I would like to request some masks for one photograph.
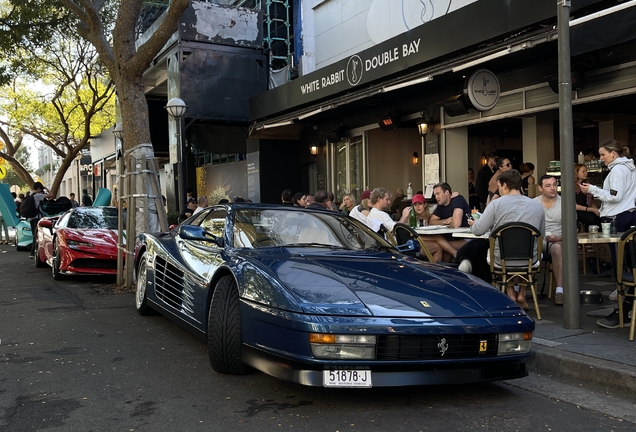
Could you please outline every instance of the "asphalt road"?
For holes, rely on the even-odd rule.
[[[135,312],[133,292],[116,293],[107,287],[114,285],[114,278],[77,278],[55,282],[48,269],[36,269],[27,252],[17,252],[9,246],[0,246],[0,431],[279,431],[283,430],[354,431],[484,430],[491,431],[612,431],[636,429],[633,401],[615,400],[580,388],[537,376],[504,383],[439,387],[378,388],[364,390],[338,390],[306,387],[280,381],[258,372],[238,377],[217,375],[209,366],[205,344],[162,316],[142,317]]]

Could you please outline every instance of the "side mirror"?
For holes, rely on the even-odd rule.
[[[420,247],[420,243],[412,239],[409,239],[405,244],[397,246],[398,251],[404,254],[408,254],[415,253],[419,252],[421,248]]]
[[[199,226],[187,225],[180,225],[177,232],[180,238],[187,240],[201,241],[214,243],[220,247],[224,247],[224,243],[223,238],[214,235]]]
[[[53,222],[49,219],[41,219],[38,223],[38,225],[44,228],[47,228],[52,229],[53,227]]]

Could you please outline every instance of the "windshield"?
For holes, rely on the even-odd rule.
[[[94,229],[117,229],[117,209],[112,207],[84,207],[74,209],[71,214],[66,225],[69,228]]]
[[[233,234],[235,248],[288,247],[305,246],[352,250],[360,250],[379,247],[390,247],[388,243],[378,237],[363,225],[352,219],[335,212],[319,212],[313,213],[291,210],[279,209],[240,209],[235,212]]]

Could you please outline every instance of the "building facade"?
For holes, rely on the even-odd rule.
[[[338,202],[348,191],[358,196],[367,188],[405,189],[410,182],[414,191],[425,190],[427,184],[445,181],[462,194],[468,195],[467,170],[482,168],[485,155],[493,151],[510,158],[516,169],[525,161],[536,165],[535,177],[544,174],[551,161],[559,158],[557,3],[552,1],[512,2],[503,0],[457,1],[444,0],[391,2],[383,1],[306,0],[293,3],[301,10],[302,46],[294,49],[300,53],[298,78],[257,95],[250,100],[250,141],[246,150],[261,157],[261,163],[283,163],[289,174],[279,175],[271,185],[276,191],[260,192],[269,202],[278,202],[282,189],[311,191],[324,188],[335,192]],[[570,36],[574,122],[574,152],[578,154],[611,138],[633,147],[636,82],[636,46],[632,30],[636,17],[635,2],[591,0],[571,1]],[[276,153],[276,160],[263,160],[263,153]],[[427,123],[427,134],[420,134],[418,126]],[[311,147],[317,147],[317,155],[310,154]]]

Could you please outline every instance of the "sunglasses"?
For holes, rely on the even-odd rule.
[[[504,164],[501,166],[509,167],[512,165],[509,163],[506,164]]]

